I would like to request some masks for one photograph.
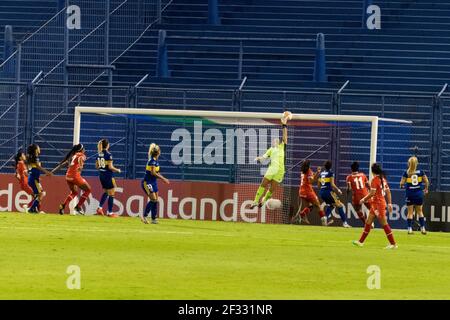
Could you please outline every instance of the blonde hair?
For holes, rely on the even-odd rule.
[[[407,171],[408,175],[413,175],[417,169],[418,165],[418,161],[417,157],[413,156],[408,159],[408,169]]]
[[[160,147],[157,144],[153,143],[151,143],[148,152],[148,157],[149,159],[153,156],[160,151]]]
[[[101,153],[103,148],[102,147],[102,140],[100,140],[97,145],[98,153]]]

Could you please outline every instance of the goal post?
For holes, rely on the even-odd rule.
[[[410,152],[409,134],[411,122],[403,120],[361,115],[306,114],[293,112],[293,116],[288,125],[288,143],[285,150],[285,171],[282,182],[273,194],[273,198],[282,201],[282,207],[278,209],[247,210],[254,199],[259,186],[268,169],[270,160],[256,161],[257,157],[262,156],[281,135],[281,112],[248,112],[114,108],[80,106],[75,108],[73,140],[74,144],[82,142],[85,146],[88,156],[95,156],[99,138],[106,138],[110,141],[116,164],[123,168],[122,175],[134,179],[144,175],[148,146],[156,142],[162,149],[160,161],[164,176],[184,186],[196,186],[191,191],[199,201],[197,207],[191,209],[201,216],[216,210],[214,216],[224,208],[219,204],[210,204],[213,199],[222,199],[220,204],[235,203],[227,209],[234,216],[236,211],[242,212],[244,222],[249,216],[257,222],[286,223],[299,207],[298,188],[301,174],[300,169],[305,160],[309,160],[314,170],[328,160],[332,161],[337,184],[343,187],[353,161],[360,162],[361,170],[369,174],[370,165],[379,160],[387,170],[391,181],[399,180]],[[83,172],[88,175],[96,175],[96,169],[89,161]],[[208,210],[198,207],[203,204],[209,206]]]
[[[77,106],[74,113],[74,126],[73,143],[76,144],[80,142],[81,116],[84,113],[99,114],[116,114],[139,115],[172,116],[203,117],[207,118],[242,119],[267,119],[278,120],[282,117],[280,113],[255,112],[208,111],[198,110],[174,110],[152,109],[118,108],[99,107]],[[331,121],[342,122],[356,122],[369,123],[371,126],[370,151],[370,165],[376,162],[377,156],[378,130],[379,120],[408,124],[412,124],[412,122],[407,120],[383,118],[376,116],[346,115],[318,114],[299,114],[293,113],[293,120]]]

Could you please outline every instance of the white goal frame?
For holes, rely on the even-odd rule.
[[[144,109],[126,108],[96,107],[82,106],[76,106],[74,113],[74,121],[73,144],[80,144],[81,116],[83,113],[98,114],[119,114],[142,115],[171,116],[187,116],[208,117],[258,119],[281,119],[281,113],[238,112],[222,111],[183,110]],[[307,120],[349,122],[356,122],[371,123],[370,166],[376,162],[377,155],[378,135],[378,125],[380,120],[405,124],[412,124],[412,122],[406,120],[386,118],[375,116],[345,115],[315,114],[299,114],[293,113],[293,120]],[[370,171],[370,178],[372,178],[372,174]]]

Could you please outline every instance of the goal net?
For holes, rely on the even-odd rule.
[[[170,179],[182,184],[185,193],[197,198],[199,204],[181,210],[195,210],[189,216],[202,219],[210,216],[219,220],[270,223],[289,223],[299,206],[298,191],[301,164],[306,160],[311,161],[313,171],[327,160],[332,160],[337,185],[345,189],[345,178],[350,172],[350,166],[353,161],[359,161],[361,170],[368,174],[371,162],[381,161],[393,180],[399,180],[412,147],[409,137],[412,124],[406,121],[380,118],[373,116],[294,114],[293,119],[288,122],[288,142],[285,152],[285,173],[283,181],[275,190],[271,198],[281,200],[282,206],[278,209],[259,208],[249,209],[271,160],[256,163],[255,158],[264,154],[275,139],[282,139],[281,113],[216,112],[203,111],[77,107],[75,111],[74,143],[82,142],[85,146],[89,157],[95,155],[98,139],[105,138],[110,140],[115,164],[123,169],[122,178],[142,179],[145,169],[148,147],[153,142],[161,147],[162,153],[160,158],[161,172]],[[92,160],[86,167],[87,174],[96,175]],[[162,190],[160,196],[164,201],[166,187],[160,183]],[[216,199],[217,205],[207,205],[210,198]]]

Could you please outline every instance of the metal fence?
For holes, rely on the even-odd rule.
[[[413,147],[417,146],[421,166],[430,176],[433,190],[450,190],[450,146],[448,142],[450,115],[450,97],[445,96],[369,94],[356,93],[229,90],[204,90],[133,87],[53,85],[41,83],[28,83],[0,82],[0,172],[11,172],[12,158],[17,149],[33,142],[39,143],[43,151],[43,159],[51,168],[59,161],[65,151],[71,147],[73,136],[73,111],[75,106],[82,105],[103,107],[158,108],[166,109],[277,112],[288,109],[297,113],[352,114],[367,114],[413,121],[413,126],[401,129],[389,124],[380,124],[379,143],[379,159],[392,177],[394,187],[406,165],[406,159],[414,152]],[[138,137],[140,130],[144,136],[149,124],[140,124],[132,119],[118,118],[87,119],[84,139],[93,145],[100,133],[109,137],[114,146],[116,160],[125,168],[123,177],[134,178],[142,173],[135,168],[136,161],[146,157],[143,139]],[[370,137],[362,131],[349,139],[345,128],[336,128],[338,140],[332,142],[340,147],[328,149],[334,162],[338,179],[342,182],[348,169],[347,167],[360,146],[368,145]],[[66,91],[74,97],[66,107],[61,92]],[[2,103],[17,96],[21,96],[19,104],[10,105]],[[86,174],[95,175],[95,167],[87,167]],[[88,152],[95,153],[93,148]],[[209,171],[206,167],[201,170]]]

